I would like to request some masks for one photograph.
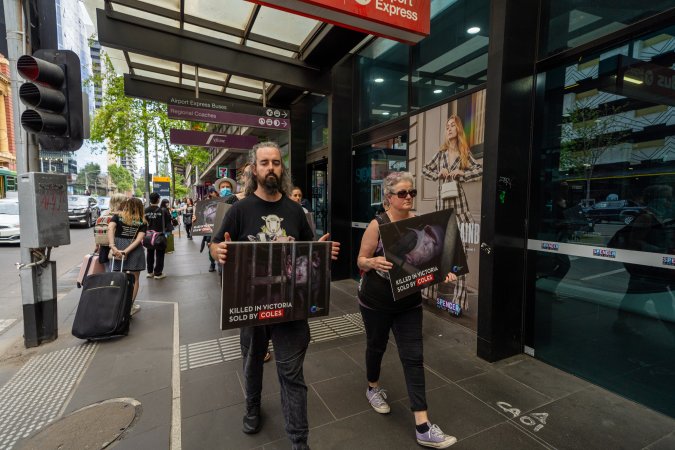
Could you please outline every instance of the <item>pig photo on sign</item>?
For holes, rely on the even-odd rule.
[[[445,234],[443,229],[437,225],[427,225],[421,230],[410,230],[415,234],[417,239],[415,247],[404,256],[406,262],[415,266],[419,266],[429,261],[437,256],[441,253]]]
[[[313,251],[311,265],[307,255],[296,256],[294,265],[293,263],[293,256],[287,255],[285,268],[289,290],[294,296],[295,308],[306,310],[317,304],[321,286],[322,286],[320,269],[321,261],[318,252]]]

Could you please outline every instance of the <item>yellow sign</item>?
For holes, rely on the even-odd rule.
[[[169,177],[165,177],[153,176],[152,181],[155,182],[170,182],[171,180],[171,178]]]

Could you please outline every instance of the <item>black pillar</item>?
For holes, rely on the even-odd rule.
[[[491,5],[489,57],[487,89],[486,120],[481,231],[481,253],[478,318],[478,356],[489,361],[494,361],[522,352],[522,343],[525,275],[527,198],[530,155],[530,140],[533,100],[534,64],[536,57],[538,10],[529,0],[493,0]]]
[[[356,262],[352,260],[351,229],[351,201],[352,197],[351,168],[352,105],[353,92],[352,87],[352,58],[347,58],[332,68],[332,93],[329,98],[329,136],[328,181],[328,229],[331,234],[331,239],[341,243],[341,254],[338,261],[333,262],[332,273],[333,280],[345,279],[351,277],[351,267]]]
[[[306,164],[307,154],[311,149],[311,100],[308,95],[299,101],[291,106],[291,153],[290,166],[293,183],[301,188],[306,197],[309,194],[305,187],[307,184]]]

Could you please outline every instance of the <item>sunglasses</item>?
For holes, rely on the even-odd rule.
[[[405,199],[409,194],[411,198],[415,198],[417,194],[417,190],[416,189],[412,189],[407,191],[406,190],[402,190],[393,194],[397,196],[400,199]]]

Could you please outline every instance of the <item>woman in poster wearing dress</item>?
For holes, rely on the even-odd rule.
[[[482,166],[478,164],[472,155],[465,135],[463,125],[459,116],[452,114],[446,123],[445,132],[445,141],[432,159],[422,167],[422,174],[426,179],[438,182],[438,194],[436,202],[436,210],[452,208],[455,210],[458,223],[461,230],[462,224],[474,223],[463,187],[463,183],[479,180],[482,175]],[[465,274],[458,277],[454,292],[454,302],[459,304],[462,310],[466,310],[468,305]],[[443,183],[455,181],[457,186],[457,195],[453,197],[442,198],[442,189]],[[466,243],[463,250],[467,252]]]

